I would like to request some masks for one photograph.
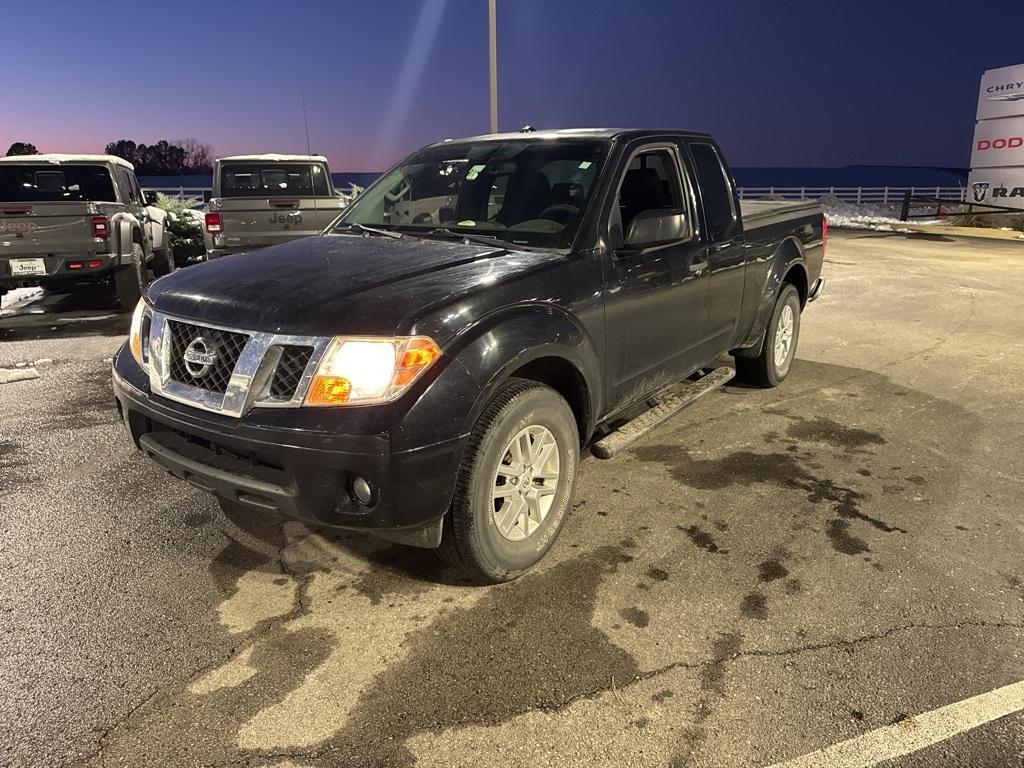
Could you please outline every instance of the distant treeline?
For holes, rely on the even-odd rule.
[[[104,153],[122,158],[132,163],[138,175],[153,176],[175,176],[208,174],[212,172],[213,160],[213,152],[211,147],[194,139],[187,139],[171,141],[163,140],[149,145],[126,139],[120,139],[106,145]],[[13,142],[7,150],[6,156],[23,156],[40,154],[36,146],[29,142]]]

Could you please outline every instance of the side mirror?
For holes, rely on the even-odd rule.
[[[637,214],[631,222],[625,241],[625,248],[631,250],[640,250],[650,246],[682,239],[686,235],[687,229],[686,214],[683,210],[661,209],[652,209]]]
[[[203,201],[208,204],[212,198],[212,190],[205,190],[203,193]]]
[[[143,195],[146,205],[151,206],[156,206],[158,198],[158,193],[152,190],[144,191]]]

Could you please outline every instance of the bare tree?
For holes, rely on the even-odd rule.
[[[174,142],[184,150],[185,154],[184,168],[191,173],[211,173],[214,159],[212,147],[193,138],[186,138]]]

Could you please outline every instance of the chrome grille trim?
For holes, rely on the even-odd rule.
[[[330,342],[330,337],[300,336],[269,333],[225,326],[151,311],[149,346],[149,371],[151,391],[155,394],[180,403],[218,414],[238,418],[256,407],[292,408],[301,406],[313,375]],[[210,328],[231,333],[247,335],[248,339],[238,358],[223,394],[174,380],[171,375],[170,355],[173,349],[168,321]],[[291,399],[274,398],[270,394],[270,386],[276,371],[281,349],[285,346],[309,346],[313,351]]]

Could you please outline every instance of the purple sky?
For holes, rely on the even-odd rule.
[[[856,2],[644,0],[498,0],[500,123],[502,128],[594,126],[677,127],[713,131],[736,166],[912,164],[966,166],[969,159],[977,85],[983,69],[1024,62],[1017,1],[989,0],[985,3],[897,0]],[[305,152],[299,82],[305,85],[313,150],[327,155],[336,171],[381,170],[412,149],[443,137],[484,132],[487,128],[486,0],[301,0],[235,3],[135,2],[10,2],[2,10],[0,69],[5,74],[0,105],[0,153],[14,140],[31,141],[42,151],[95,152],[119,137],[144,142],[192,137],[211,144],[218,155],[248,152]]]

